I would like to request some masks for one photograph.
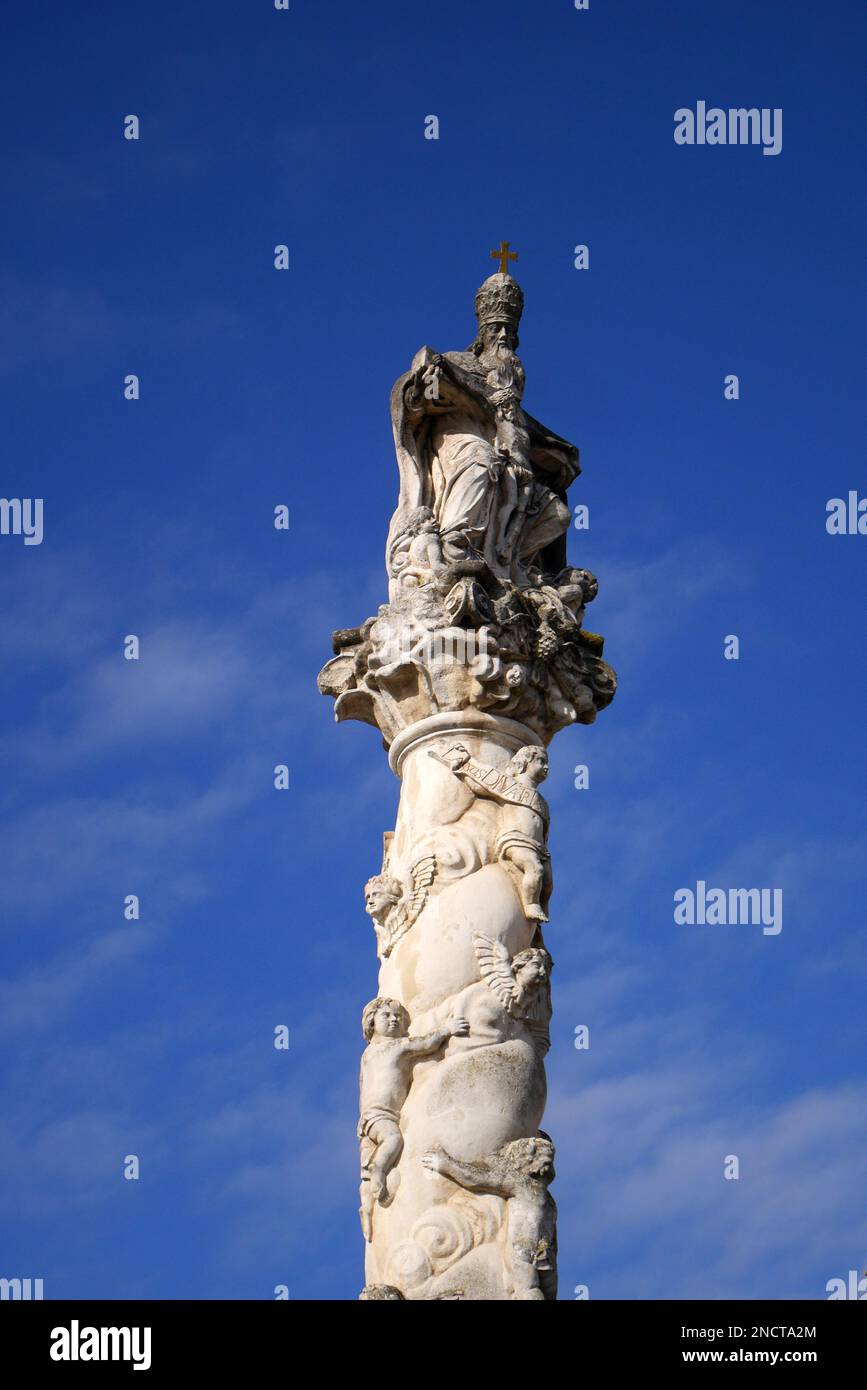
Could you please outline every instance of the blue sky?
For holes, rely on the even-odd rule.
[[[44,1278],[46,1297],[268,1298],[284,1282],[293,1298],[355,1299],[361,1284],[355,1128],[360,1008],[375,991],[375,952],[360,893],[393,820],[398,788],[371,728],[335,724],[314,683],[334,629],[363,620],[385,596],[382,548],[397,489],[387,392],[421,345],[463,349],[473,336],[472,299],[501,237],[518,249],[527,409],[581,447],[584,471],[571,497],[590,506],[591,530],[570,535],[570,557],[601,580],[588,625],[603,633],[622,688],[594,727],[564,732],[552,744],[554,1025],[547,1124],[558,1146],[561,1298],[587,1283],[592,1297],[823,1297],[827,1281],[867,1262],[865,695],[864,618],[866,536],[828,537],[825,502],[867,486],[860,444],[863,100],[857,95],[866,24],[856,3],[638,3],[456,5],[230,3],[9,7],[1,106],[5,217],[0,228],[0,383],[5,401],[3,495],[45,498],[43,545],[0,536],[2,693],[3,1073],[0,1106],[0,1275]],[[673,112],[698,102],[783,108],[783,152],[674,145]],[[672,894],[700,878],[720,886],[783,888],[784,928],[676,926]],[[141,636],[142,660],[122,660],[124,634]],[[141,922],[123,920],[125,894],[141,895]],[[291,270],[273,270],[274,244],[290,246]],[[272,789],[275,763],[290,765],[290,790]],[[125,1154],[141,1157],[140,1181],[122,1179]],[[128,372],[141,375],[141,400],[122,398]],[[741,399],[724,401],[723,376],[738,373]],[[141,117],[140,141],[122,139],[126,114]],[[590,271],[573,269],[575,244],[590,245]],[[290,506],[290,531],[272,529],[276,504]],[[723,1181],[723,1159],[740,1156],[740,1181]],[[575,1025],[591,1027],[589,1052],[572,1047]],[[577,762],[591,767],[590,790],[572,786]],[[425,115],[439,115],[440,140],[423,139]],[[722,659],[729,633],[740,636],[740,661]],[[287,1053],[271,1045],[280,1023],[292,1030]]]

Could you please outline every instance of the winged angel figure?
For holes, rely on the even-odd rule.
[[[554,962],[545,947],[531,947],[511,956],[505,945],[482,934],[476,934],[473,939],[481,977],[508,1016],[525,1022],[532,1036],[534,1045],[542,1057],[550,1048],[549,1025],[552,1011],[550,996],[550,977]]]
[[[399,940],[412,926],[419,916],[427,900],[430,887],[434,880],[437,866],[435,854],[431,853],[416,860],[411,869],[411,885],[406,885],[384,868],[382,872],[372,877],[365,886],[365,909],[373,921],[377,942],[377,951],[380,959],[387,958]]]

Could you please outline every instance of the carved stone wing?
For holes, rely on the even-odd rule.
[[[412,926],[425,906],[430,887],[435,877],[437,865],[435,852],[420,857],[412,866],[411,871],[412,884],[407,895],[403,896],[401,901],[387,919],[382,946],[381,958],[387,958],[397,943]]]
[[[473,940],[481,976],[507,1013],[511,1014],[515,999],[515,983],[509,951],[502,942],[496,941],[481,934],[475,934]]]
[[[411,870],[412,880],[412,889],[407,914],[407,927],[412,925],[421,913],[427,900],[429,889],[436,875],[437,862],[435,852],[419,858],[413,865]]]

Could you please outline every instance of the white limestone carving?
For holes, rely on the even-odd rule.
[[[540,1131],[537,1136],[510,1142],[488,1158],[468,1162],[458,1160],[440,1148],[423,1155],[422,1163],[428,1169],[474,1193],[497,1195],[507,1202],[507,1247],[510,1297],[520,1301],[546,1301],[556,1298],[556,1206],[547,1188],[554,1177],[554,1147],[548,1136]]]
[[[590,572],[567,565],[565,538],[570,516],[565,489],[578,472],[578,450],[523,411],[524,370],[516,353],[522,294],[512,277],[499,273],[487,279],[476,297],[478,332],[468,351],[442,354],[423,347],[392,391],[392,417],[401,489],[385,547],[389,601],[361,625],[334,633],[334,656],[320,676],[320,689],[334,698],[336,718],[370,722],[380,730],[401,789],[394,831],[385,833],[381,868],[365,886],[365,909],[373,922],[380,965],[377,997],[363,1010],[366,1049],[361,1063],[361,1220],[366,1246],[364,1300],[550,1300],[556,1296],[556,1209],[547,1187],[553,1178],[553,1144],[540,1128],[546,1099],[544,1059],[550,1043],[552,961],[540,932],[548,918],[553,884],[548,846],[549,808],[538,787],[548,773],[547,744],[559,728],[592,721],[614,696],[615,675],[602,659],[602,640],[581,625],[598,586]]]
[[[409,1014],[398,1000],[377,997],[365,1007],[362,1017],[362,1031],[368,1044],[361,1061],[360,1078],[361,1112],[357,1135],[361,1143],[362,1191],[361,1214],[362,1227],[367,1240],[371,1239],[371,1212],[373,1203],[386,1204],[389,1199],[387,1180],[402,1154],[401,1111],[409,1092],[414,1061],[440,1049],[451,1036],[469,1032],[469,1024],[458,1017],[446,1026],[424,1035],[409,1035]]]

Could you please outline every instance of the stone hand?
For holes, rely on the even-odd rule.
[[[470,1025],[466,1018],[459,1016],[451,1021],[450,1026],[450,1031],[453,1036],[465,1036],[469,1034],[470,1030]]]
[[[423,391],[427,384],[435,380],[439,383],[442,374],[443,360],[442,355],[437,355],[430,361],[420,366],[416,371],[414,384],[417,391]]]
[[[421,1162],[424,1167],[430,1171],[437,1173],[442,1172],[442,1166],[447,1157],[445,1151],[440,1148],[436,1148],[429,1151],[421,1156]]]

